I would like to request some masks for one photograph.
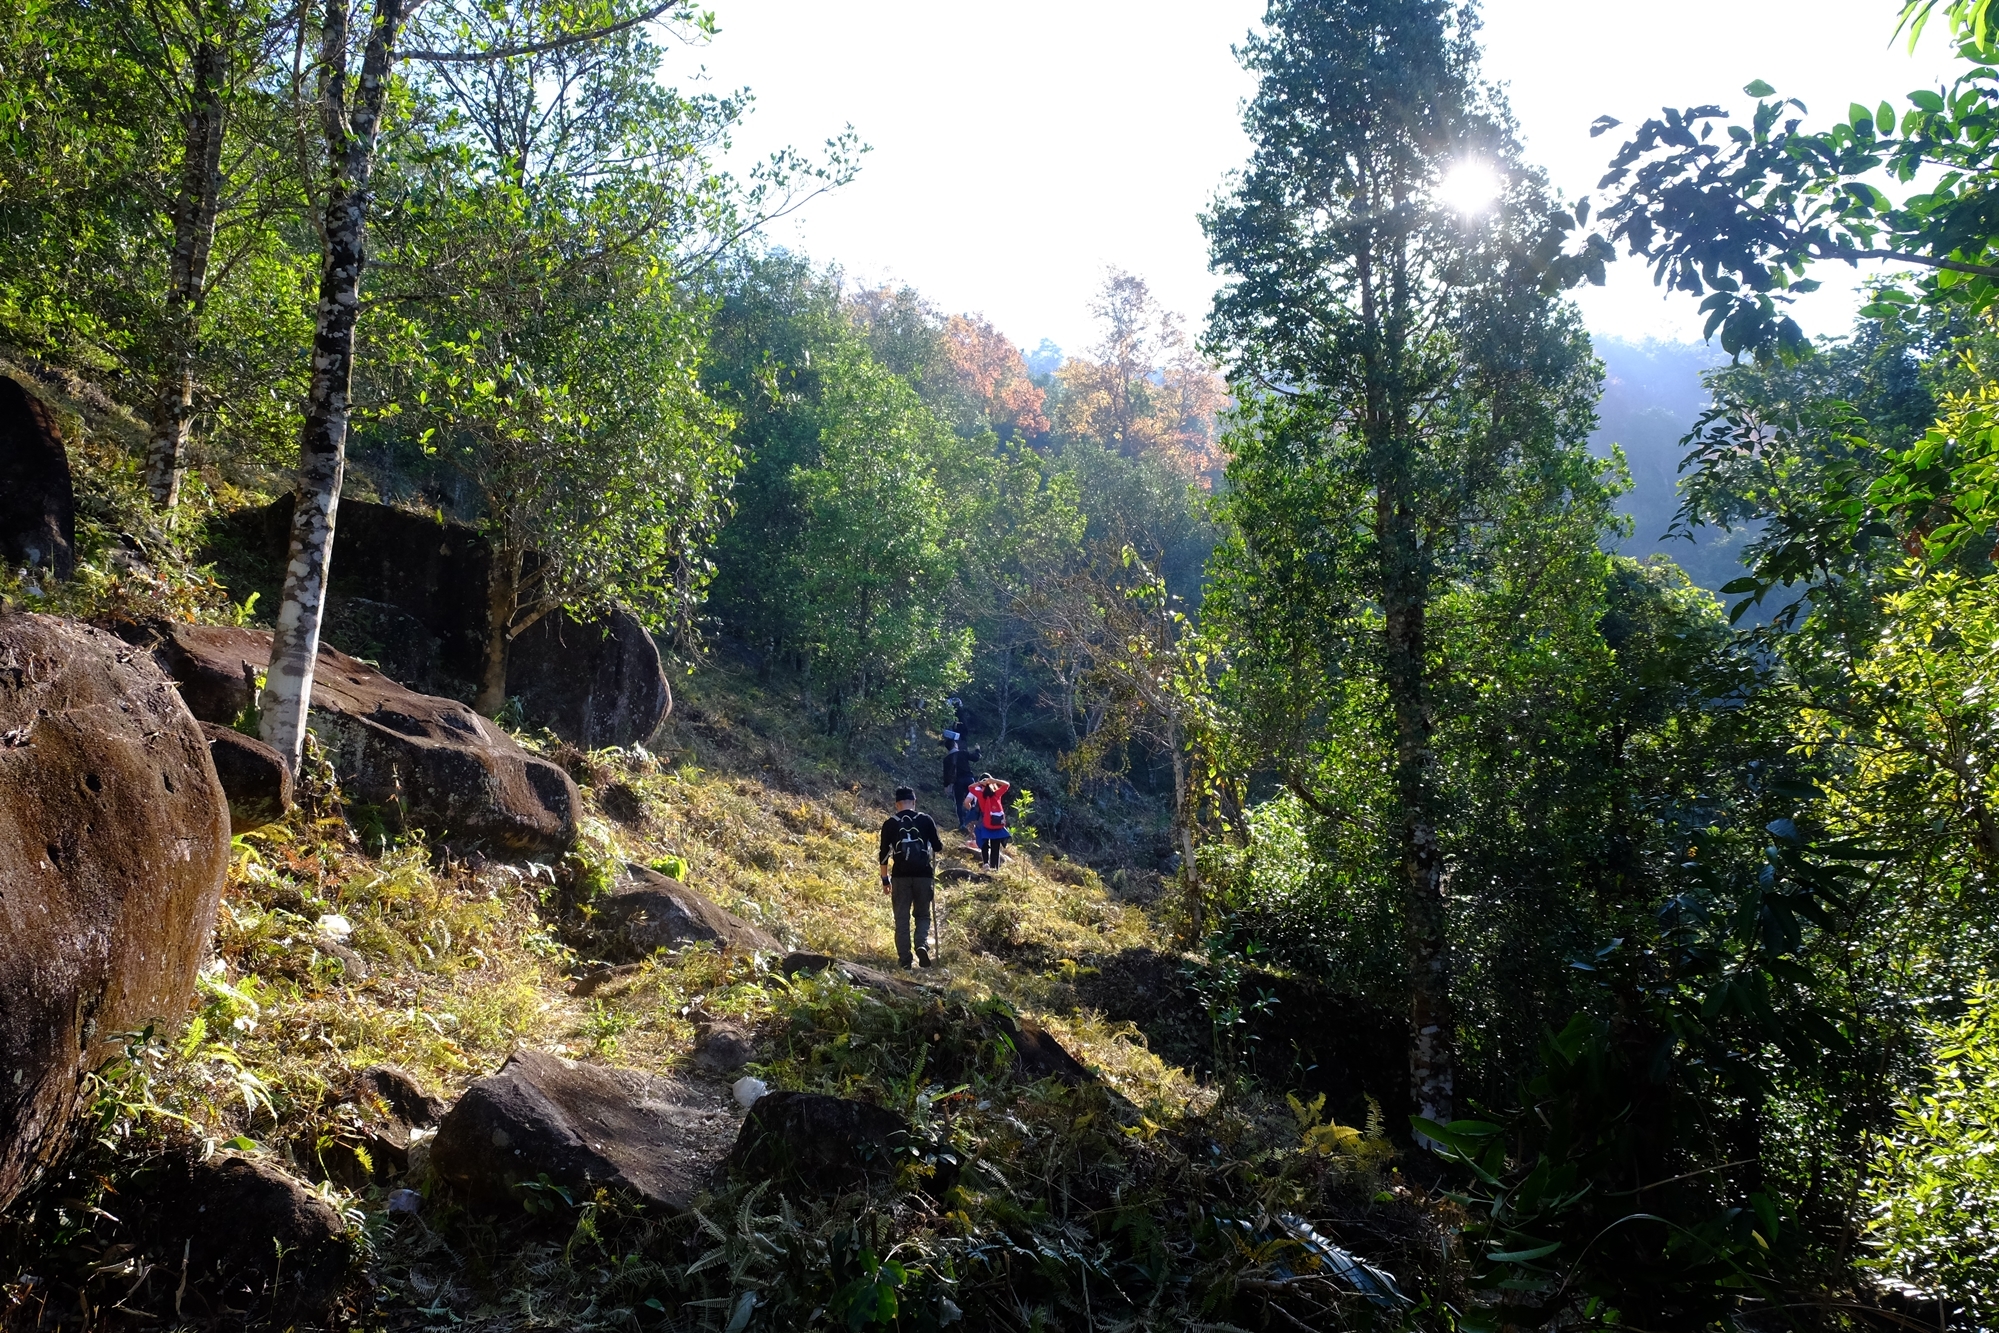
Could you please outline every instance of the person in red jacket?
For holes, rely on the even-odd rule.
[[[985,773],[972,785],[965,799],[963,809],[974,812],[974,830],[982,863],[989,868],[998,868],[1002,860],[1002,849],[1011,836],[1004,800],[1011,784]]]

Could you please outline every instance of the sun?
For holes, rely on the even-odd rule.
[[[1493,167],[1482,161],[1472,160],[1457,164],[1448,170],[1438,190],[1438,197],[1443,204],[1460,214],[1473,215],[1483,212],[1493,204],[1502,192],[1503,182]]]

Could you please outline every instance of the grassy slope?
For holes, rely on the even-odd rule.
[[[134,1037],[131,1060],[101,1078],[95,1136],[0,1224],[0,1327],[172,1326],[173,1281],[131,1254],[141,1166],[164,1155],[241,1140],[311,1179],[350,1214],[362,1257],[346,1308],[359,1327],[723,1327],[755,1291],[749,1329],[865,1324],[857,1300],[900,1327],[1180,1326],[1201,1319],[1365,1319],[1365,1310],[1324,1277],[1273,1284],[1274,1265],[1314,1266],[1269,1230],[1278,1209],[1344,1221],[1343,1243],[1377,1255],[1411,1280],[1437,1252],[1433,1228],[1380,1163],[1386,1145],[1349,1134],[1305,1153],[1290,1112],[1249,1080],[1203,1081],[1157,1058],[1135,1027],[1107,1022],[1084,1003],[1098,961],[1147,949],[1176,976],[1166,920],[1109,892],[1095,875],[1031,844],[995,876],[974,871],[969,854],[949,854],[940,895],[941,950],[923,999],[885,1003],[834,980],[786,984],[768,964],[698,948],[656,958],[585,999],[569,992],[593,952],[587,900],[622,860],[683,859],[689,883],[795,946],[892,967],[892,920],[874,873],[875,834],[895,781],[931,782],[936,750],[861,755],[814,732],[748,681],[718,668],[689,683],[657,754],[563,754],[592,806],[584,847],[554,868],[440,860],[418,839],[382,841],[325,789],[287,822],[241,839],[197,1012],[183,1030]],[[420,1225],[387,1220],[387,1189],[422,1181],[355,1177],[356,1113],[339,1098],[356,1072],[380,1061],[401,1065],[449,1098],[522,1045],[657,1071],[685,1071],[702,1015],[735,1015],[756,1026],[767,1081],[880,1101],[906,1114],[935,1151],[874,1194],[783,1199],[748,1181],[725,1184],[697,1218],[646,1218],[614,1199],[576,1200],[539,1215],[481,1218],[434,1196]],[[134,605],[208,620],[233,613],[217,584],[185,562],[171,533],[120,550],[116,535],[144,527],[136,476],[110,430],[76,413],[86,439],[73,453],[86,513],[78,579],[41,597],[10,579],[0,592],[35,609],[84,616]],[[1002,1007],[1036,1018],[1100,1076],[1081,1088],[1016,1080],[994,1014]],[[346,962],[316,926],[333,913],[352,924]],[[111,1302],[149,1315],[106,1318]]]

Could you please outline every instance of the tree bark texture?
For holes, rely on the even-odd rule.
[[[1418,1114],[1444,1124],[1454,1117],[1454,1025],[1450,999],[1450,974],[1443,863],[1432,804],[1432,720],[1426,680],[1427,636],[1427,581],[1413,519],[1396,486],[1386,484],[1377,491],[1377,529],[1383,565],[1383,605],[1386,641],[1384,682],[1390,703],[1394,730],[1394,774],[1401,815],[1400,839],[1405,965],[1408,976],[1411,1027],[1410,1066],[1412,1093]]]
[[[174,243],[170,257],[163,323],[163,349],[148,437],[146,476],[150,498],[155,507],[166,512],[178,505],[194,403],[194,364],[198,347],[200,315],[220,204],[221,186],[220,162],[226,125],[226,54],[221,37],[210,34],[197,45],[192,59],[192,98],[186,114],[181,178],[172,211]]]
[[[262,736],[296,770],[302,754],[344,466],[344,450],[351,409],[350,398],[371,178],[380,120],[402,16],[402,0],[377,0],[352,111],[348,105],[346,6],[343,0],[327,0],[322,38],[322,110],[330,168],[324,222],[323,261],[310,382],[301,433],[301,461],[282,596],[262,707]]]
[[[522,568],[522,554],[494,542],[487,591],[487,629],[479,690],[473,704],[474,710],[488,717],[497,716],[506,703],[506,683],[510,644],[516,632],[513,623],[517,609]]]

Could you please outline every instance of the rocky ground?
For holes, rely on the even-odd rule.
[[[8,1328],[225,1326],[567,1328],[1018,1327],[1337,1326],[1401,1319],[1401,1304],[1336,1271],[1333,1256],[1373,1257],[1415,1289],[1438,1254],[1434,1220],[1391,1167],[1386,1139],[1281,1100],[1283,1079],[1216,1065],[1198,961],[1175,954],[1162,907],[1120,900],[1094,874],[1029,841],[994,875],[954,848],[941,875],[938,967],[900,973],[872,856],[890,775],[794,730],[745,683],[719,673],[691,688],[656,749],[585,751],[527,738],[578,783],[582,838],[564,857],[509,860],[390,830],[309,774],[292,815],[237,837],[195,1015],[185,1028],[128,1035],[125,1055],[97,1076],[87,1141],[6,1213]]]

